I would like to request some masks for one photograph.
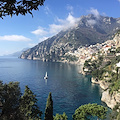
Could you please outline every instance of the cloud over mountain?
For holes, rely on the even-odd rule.
[[[89,25],[93,25],[97,23],[97,21],[95,20],[90,19],[92,20],[87,20],[87,22]]]
[[[76,18],[74,17],[69,13],[68,17],[65,19],[61,19],[57,18],[56,20],[58,24],[51,24],[49,25],[49,29],[47,30],[48,29],[40,27],[36,30],[31,32],[34,34],[39,35],[48,33],[49,35],[49,33],[54,34],[55,34],[61,31],[62,30],[67,29],[71,27],[74,27],[75,23],[76,25],[80,19],[81,18]],[[44,30],[46,29],[46,31]]]
[[[98,20],[100,16],[100,14],[97,9],[91,8],[89,11],[90,13],[94,15]]]
[[[66,30],[66,29],[74,27],[78,22],[80,19],[81,18],[77,18],[73,17],[73,16],[70,12],[66,19],[61,19],[57,18],[56,20],[56,24],[54,23],[55,24],[51,24],[50,23],[49,28],[44,28],[40,26],[39,25],[38,29],[35,30],[30,33],[37,35],[42,36],[41,38],[43,38],[43,36],[46,37],[50,37],[56,34],[62,30]],[[72,9],[71,7],[70,9]]]
[[[38,27],[38,29],[34,31],[30,32],[36,35],[38,35],[42,36],[48,34],[46,30],[44,28],[40,27]]]

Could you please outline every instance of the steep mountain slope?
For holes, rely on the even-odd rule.
[[[20,58],[25,59],[41,60],[46,61],[61,61],[64,56],[65,58],[65,53],[69,51],[73,51],[77,49],[82,46],[90,45],[92,44],[101,43],[107,40],[112,38],[112,36],[116,31],[116,30],[120,29],[120,18],[116,18],[108,17],[101,16],[97,17],[91,14],[90,15],[84,16],[81,17],[79,22],[72,28],[67,29],[69,30],[64,30],[60,32],[56,35],[40,43],[34,47],[26,51],[21,54]]]

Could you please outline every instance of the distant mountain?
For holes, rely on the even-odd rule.
[[[21,54],[28,49],[30,48],[25,48],[20,51],[18,51],[16,52],[11,54],[5,55],[4,56],[16,57],[20,57]]]
[[[64,30],[60,32],[56,35],[40,43],[34,47],[25,51],[21,54],[20,58],[25,59],[41,60],[46,61],[61,61],[64,56],[65,58],[65,53],[71,51],[73,51],[79,48],[79,47],[91,45],[98,43],[101,43],[107,40],[112,38],[113,34],[119,29],[120,29],[120,18],[107,17],[103,16],[96,17],[92,14],[88,14],[90,15],[80,17],[79,23],[74,26],[74,27],[67,30]]]

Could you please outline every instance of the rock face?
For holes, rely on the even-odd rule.
[[[100,81],[100,83],[99,83],[101,88],[104,90],[108,89],[109,85],[109,83],[107,83],[104,81]]]
[[[98,80],[97,80],[94,78],[92,78],[91,81],[92,83],[99,84],[102,89],[104,90],[108,89],[109,85],[110,84],[104,81]]]
[[[114,94],[110,95],[108,87],[109,87],[109,84],[107,82],[103,81],[97,80],[94,78],[92,78],[91,81],[92,83],[99,84],[102,89],[104,90],[102,94],[101,101],[105,102],[109,108],[110,107],[112,110],[115,106],[116,105],[118,104],[116,103],[120,103],[120,93],[116,91],[112,93]]]
[[[115,95],[112,95],[112,97],[109,93],[109,89],[108,89],[102,93],[102,97],[101,100],[107,104],[107,106],[113,109],[116,104],[117,101],[116,100]]]
[[[116,43],[116,48],[120,47],[120,30],[119,30],[116,35],[115,35],[113,39]]]
[[[69,29],[70,30],[65,30],[60,32],[56,35],[40,43],[34,47],[30,49],[29,49],[21,54],[20,58],[25,59],[41,60],[46,61],[63,61],[67,59],[73,62],[78,58],[67,56],[64,54],[70,51],[73,51],[77,49],[82,46],[90,45],[98,43],[101,43],[111,38],[114,32],[115,34],[116,30],[120,29],[120,18],[115,18],[109,17],[99,16],[99,19],[94,16],[95,15],[89,14],[91,15],[83,16],[81,17],[79,21],[74,27]]]
[[[102,97],[101,100],[107,104],[107,106],[113,109],[117,103],[120,103],[120,93],[116,92],[114,92],[111,96],[109,93],[109,89],[108,89],[102,93]]]

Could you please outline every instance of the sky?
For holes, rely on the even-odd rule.
[[[112,17],[116,18],[120,17],[120,0],[45,0],[44,5],[39,7],[39,11],[33,11],[33,18],[29,13],[25,16],[20,15],[18,16],[12,16],[12,18],[9,16],[4,17],[4,19],[0,19],[0,56],[10,54],[15,52],[20,51],[25,48],[30,48],[45,40],[46,39],[55,35],[62,30],[67,29],[74,26],[80,19],[80,17],[84,15],[93,14],[97,17],[100,15]]]

